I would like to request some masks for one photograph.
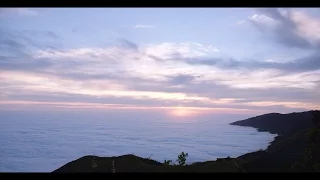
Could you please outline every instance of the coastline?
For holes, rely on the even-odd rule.
[[[249,156],[252,156],[252,154],[259,154],[263,151],[268,152],[269,147],[273,145],[278,140],[279,136],[278,134],[274,134],[269,132],[270,131],[265,131],[258,128],[254,128],[259,132],[265,132],[269,133],[273,135],[277,135],[273,138],[273,140],[268,143],[266,148],[263,150],[258,150],[245,153],[236,157],[230,158],[229,156],[227,157],[218,158],[210,160],[194,162],[186,165],[190,167],[196,165],[200,165],[204,164],[213,163],[230,159],[233,161]],[[120,159],[126,157],[130,158],[129,157],[133,158],[134,157],[138,159],[141,159],[153,161],[154,163],[159,165],[163,165],[164,164],[160,162],[149,158],[139,157],[141,156],[136,156],[133,154],[126,154],[124,155],[107,157],[103,157],[90,155],[84,156],[76,160],[70,162],[51,172],[59,172],[59,170],[69,164],[69,163],[82,160],[84,158],[102,159],[106,158],[107,159]],[[229,123],[229,125],[231,125],[233,124]],[[235,165],[238,167],[239,167],[239,165]],[[234,126],[239,126],[237,125],[233,125]]]
[[[52,172],[111,172],[107,170],[114,160],[118,163],[118,172],[291,172],[291,166],[303,156],[307,142],[308,137],[307,133],[309,129],[313,127],[312,118],[310,111],[305,112],[285,114],[273,113],[263,115],[229,123],[229,125],[255,128],[259,132],[266,132],[275,135],[273,140],[269,142],[267,148],[249,152],[234,158],[229,157],[219,158],[215,160],[211,160],[193,163],[189,165],[169,165],[147,158],[143,158],[132,155],[126,155],[115,157],[107,157],[85,156],[69,163],[68,163]],[[102,163],[101,169],[95,169],[90,166],[90,158],[99,159]],[[138,166],[140,169],[136,170]]]
[[[273,139],[274,140],[270,140],[272,141],[268,142],[266,149],[265,147],[265,151],[268,151],[268,148],[278,140],[279,140],[280,137],[278,133],[274,133],[270,131],[265,130],[261,130],[261,128],[259,128],[251,127],[252,128],[256,129],[258,132],[266,132],[272,135],[275,135]],[[231,123],[229,123],[229,125],[236,126],[241,126],[239,125],[235,125]],[[249,127],[251,126],[242,126],[245,127]],[[247,153],[244,154],[240,156],[242,156],[246,154],[249,154]],[[256,152],[254,151],[252,152],[248,152],[251,153]],[[239,155],[238,157],[240,157]]]

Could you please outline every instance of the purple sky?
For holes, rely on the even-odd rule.
[[[0,109],[48,108],[53,109],[125,109],[154,111],[163,110],[180,115],[202,112],[235,113],[257,113],[302,111],[312,109],[320,109],[320,12],[320,8],[284,9],[209,8],[205,9],[191,8],[96,8],[53,9],[1,8],[0,16]]]

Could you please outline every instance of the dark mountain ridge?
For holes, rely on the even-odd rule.
[[[273,113],[266,114],[238,121],[229,124],[234,125],[258,128],[258,131],[261,131],[268,132],[273,134],[277,134],[282,136],[285,135],[289,135],[296,132],[310,128],[314,126],[312,119],[312,111],[306,111],[304,112],[296,112],[287,114]]]
[[[270,144],[265,151],[266,153],[258,155],[255,151],[252,156],[257,158],[244,165],[244,168],[248,169],[252,172],[291,172],[291,165],[303,158],[308,141],[308,133],[310,129],[316,127],[313,121],[313,111],[306,111],[304,112],[297,112],[286,114],[275,113],[271,113],[250,118],[230,123],[232,125],[244,126],[249,127],[253,127],[260,131],[268,132],[274,134],[278,135]],[[245,157],[249,154],[242,155],[238,158]]]
[[[170,165],[163,163],[157,162],[153,160],[139,157],[132,155],[127,155],[116,157],[107,157],[85,156],[69,163],[54,171],[55,172],[113,172],[112,169],[116,169],[115,172],[292,172],[292,165],[304,158],[305,149],[307,146],[309,130],[314,127],[312,111],[308,111],[304,112],[298,112],[286,114],[274,113],[270,113],[231,123],[233,125],[252,127],[256,128],[260,131],[264,131],[279,135],[271,142],[267,149],[245,154],[236,158],[219,158],[215,161],[199,162],[184,166]]]

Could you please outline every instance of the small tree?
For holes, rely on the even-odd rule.
[[[178,165],[183,166],[187,165],[186,164],[186,158],[188,157],[188,153],[186,153],[182,152],[178,157],[177,161],[178,163]]]
[[[168,166],[172,164],[172,160],[164,160],[164,164],[163,162],[164,165],[168,165]]]

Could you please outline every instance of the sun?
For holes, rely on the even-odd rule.
[[[171,111],[170,109],[170,114],[172,114],[174,116],[181,117],[190,116],[195,114],[195,112],[189,109],[184,107],[178,106],[179,107],[174,107]]]

